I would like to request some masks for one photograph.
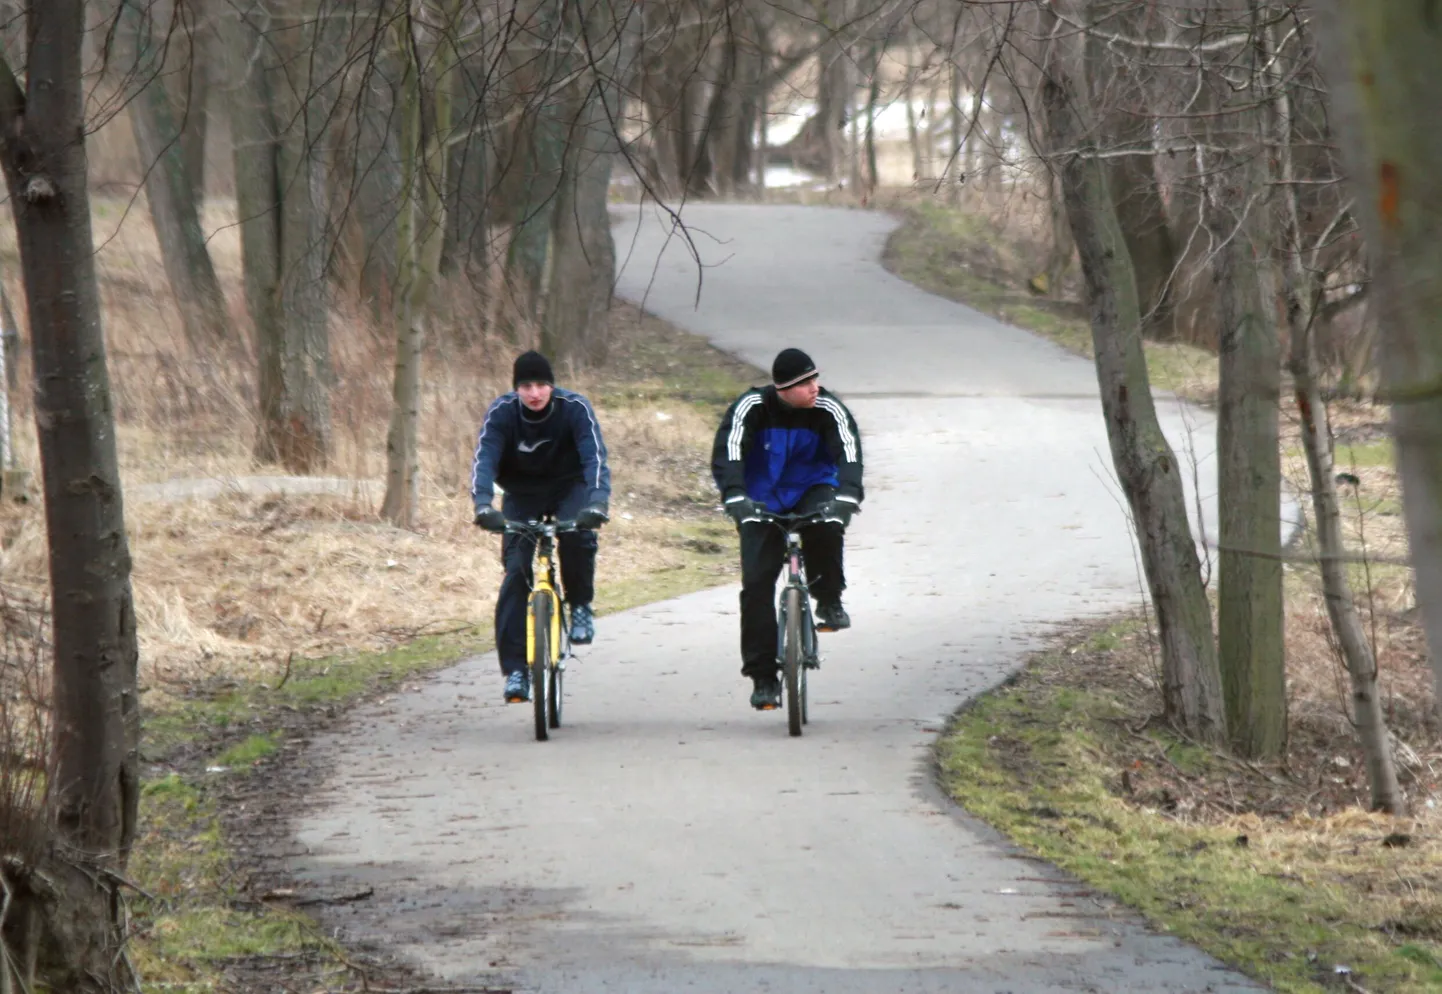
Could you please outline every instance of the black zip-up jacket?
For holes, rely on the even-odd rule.
[[[781,400],[774,385],[748,390],[729,407],[714,439],[712,463],[713,477],[724,501],[744,495],[775,513],[790,512],[809,488],[824,484],[836,488],[838,499],[859,505],[864,497],[860,435],[852,414],[840,400],[822,387],[814,408],[794,408]]]
[[[501,396],[489,406],[481,428],[473,460],[471,496],[478,510],[491,504],[496,484],[509,493],[526,496],[550,495],[566,485],[584,481],[589,489],[588,503],[608,503],[611,489],[607,452],[594,411],[585,396],[557,387],[546,410],[538,415],[525,408],[515,391]]]

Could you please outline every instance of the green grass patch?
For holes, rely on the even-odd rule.
[[[1335,966],[1346,966],[1362,989],[1409,994],[1438,990],[1442,979],[1442,899],[1431,886],[1442,877],[1442,846],[1386,847],[1380,817],[1359,814],[1322,823],[1315,819],[1197,818],[1166,807],[1187,801],[1144,786],[1157,770],[1171,782],[1237,782],[1237,764],[1154,728],[1132,731],[1146,721],[1125,686],[1135,680],[1095,665],[1136,631],[1134,621],[1099,632],[1076,649],[1041,654],[1014,684],[981,698],[957,717],[937,749],[943,784],[960,803],[1028,849],[1139,910],[1154,924],[1287,993],[1336,990]]]
[[[889,271],[930,292],[959,302],[1048,339],[1070,351],[1090,359],[1094,355],[1090,325],[1084,307],[1076,302],[1043,297],[1029,290],[1028,282],[1035,274],[1014,246],[1007,245],[987,219],[977,214],[932,203],[911,204],[902,214],[902,225],[891,235],[883,259]],[[1146,342],[1145,347],[1152,387],[1197,400],[1216,396],[1217,360],[1210,352],[1187,345]]]
[[[236,880],[215,801],[204,784],[173,774],[150,781],[143,787],[140,813],[143,831],[130,862],[129,873],[145,894],[132,907],[134,931],[130,952],[148,988],[201,992],[219,990],[219,968],[229,961],[254,956],[271,956],[326,947],[310,920],[287,909],[253,905]]]

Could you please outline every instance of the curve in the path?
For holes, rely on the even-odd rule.
[[[783,345],[805,346],[856,412],[864,437],[869,498],[848,542],[852,631],[827,638],[807,735],[789,740],[782,717],[750,711],[739,670],[735,588],[708,591],[601,620],[599,642],[569,671],[568,725],[543,746],[531,740],[529,710],[498,705],[495,658],[483,656],[354,717],[351,728],[317,746],[334,771],[296,833],[306,853],[294,867],[320,886],[375,885],[376,897],[340,914],[355,936],[382,940],[450,981],[498,981],[545,993],[818,992],[1256,991],[1257,987],[1186,945],[1147,930],[1046,867],[1024,858],[937,793],[928,765],[935,732],[962,701],[998,683],[1057,621],[1135,603],[1139,584],[1125,521],[1108,483],[1106,445],[1090,366],[1057,348],[896,280],[876,263],[891,221],[880,214],[816,209],[709,207],[688,212],[706,269],[699,307],[694,304],[696,266],[649,213],[621,226],[622,295],[762,366]]]

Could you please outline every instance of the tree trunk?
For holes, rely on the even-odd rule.
[[[208,8],[212,0],[186,0],[191,12],[187,22],[188,36],[186,71],[177,75],[179,86],[172,96],[180,111],[180,143],[185,175],[190,186],[190,198],[198,211],[202,210],[206,197],[205,184],[210,94],[217,61],[223,61],[219,40],[214,29],[212,12]]]
[[[1042,92],[1051,146],[1064,152],[1060,163],[1063,192],[1087,287],[1100,393],[1115,470],[1131,510],[1161,637],[1164,706],[1167,717],[1196,739],[1213,744],[1225,741],[1225,718],[1208,602],[1200,576],[1200,563],[1188,520],[1179,464],[1156,419],[1140,337],[1140,316],[1131,264],[1091,129],[1083,123],[1087,88],[1080,67],[1068,78],[1061,51],[1052,51]]]
[[[1124,155],[1108,160],[1109,184],[1115,198],[1117,215],[1136,270],[1140,305],[1143,309],[1143,336],[1154,341],[1169,342],[1175,340],[1173,279],[1178,259],[1155,168],[1149,117],[1134,110],[1117,109],[1109,123],[1110,136],[1121,148],[1142,150],[1143,154]]]
[[[909,71],[905,81],[903,96],[905,101],[908,142],[911,153],[913,169],[913,184],[924,178],[921,136],[915,106],[915,79],[913,71]]]
[[[1264,281],[1269,266],[1263,206],[1250,200],[1267,189],[1267,178],[1253,147],[1218,154],[1211,164],[1214,177],[1206,194],[1206,217],[1212,243],[1219,246],[1212,267],[1219,322],[1219,383],[1217,421],[1219,539],[1218,572],[1218,650],[1231,746],[1247,758],[1280,758],[1286,747],[1286,716],[1280,532],[1280,465],[1278,426],[1280,379],[1278,335],[1268,302],[1274,298]],[[1236,112],[1233,116],[1244,134],[1255,134],[1255,112]]]
[[[951,138],[947,163],[942,175],[947,185],[947,202],[954,207],[960,204],[962,184],[973,178],[969,173],[974,141],[965,137],[967,128],[961,106],[962,70],[956,60],[958,56],[954,52],[950,66],[949,89],[949,110]],[[980,96],[972,95],[979,112]],[[953,32],[953,50],[957,39]]]
[[[1442,134],[1436,126],[1434,109],[1442,102],[1442,75],[1437,72],[1437,29],[1431,5],[1391,0],[1351,3],[1329,0],[1318,5],[1318,25],[1327,57],[1317,60],[1329,76],[1332,116],[1352,181],[1376,282],[1383,393],[1390,401],[1419,608],[1426,631],[1436,686],[1442,694],[1442,286],[1435,277],[1442,271],[1442,222],[1436,209],[1442,198]]]
[[[447,174],[451,151],[453,103],[459,72],[455,42],[460,0],[452,0],[434,57],[427,61],[436,68],[428,86],[421,76],[425,68],[416,60],[410,18],[403,18],[395,30],[404,65],[401,105],[403,172],[404,177],[398,248],[402,276],[396,313],[397,348],[393,384],[393,404],[387,442],[387,486],[380,514],[399,527],[413,528],[419,504],[419,463],[418,430],[422,381],[421,370],[429,294],[438,271],[445,238]],[[425,92],[432,93],[430,121],[425,120]]]
[[[869,65],[870,69],[864,142],[866,165],[866,195],[871,195],[879,184],[876,143],[875,142],[875,124],[876,112],[880,94],[880,47],[873,46]]]
[[[593,90],[585,99],[569,144],[566,173],[558,200],[553,237],[554,257],[541,340],[542,350],[553,359],[575,358],[584,363],[602,362],[606,355],[604,328],[611,301],[615,270],[615,251],[607,208],[607,193],[614,156],[614,144],[601,100]]]
[[[307,49],[304,21],[276,26],[262,38],[249,19],[236,18],[227,28],[236,74],[231,115],[246,297],[254,329],[259,368],[258,395],[260,414],[255,454],[261,462],[277,462],[293,473],[307,473],[323,467],[329,456],[330,424],[327,386],[331,377],[328,338],[328,289],[326,268],[324,163],[313,148],[318,135],[309,132],[312,115],[304,112],[305,80],[286,80],[277,74],[307,62],[299,55]]]
[[[1070,267],[1075,247],[1066,213],[1065,199],[1060,184],[1059,177],[1048,175],[1048,212],[1052,237],[1045,272],[1047,294],[1056,299],[1062,298],[1064,278]]]
[[[542,289],[565,150],[565,126],[555,97],[547,96],[539,112],[530,123],[527,144],[521,148],[525,178],[523,198],[509,243],[506,268],[509,288],[516,314],[524,321],[534,321],[539,317]],[[519,334],[517,329],[512,334],[513,340]]]
[[[1327,610],[1351,683],[1352,716],[1367,765],[1372,810],[1404,814],[1405,803],[1397,778],[1377,684],[1378,670],[1372,648],[1356,605],[1346,571],[1346,552],[1334,472],[1333,443],[1325,401],[1318,386],[1312,350],[1312,325],[1321,289],[1310,284],[1295,251],[1289,253],[1285,294],[1291,340],[1289,364],[1311,484],[1320,571]]]
[[[125,939],[115,889],[135,837],[139,790],[138,654],[127,542],[88,199],[85,134],[82,44],[86,25],[84,0],[49,0],[29,5],[28,92],[22,92],[8,63],[0,72],[0,150],[17,232],[32,333],[36,412],[50,564],[53,645],[54,797],[53,843],[45,863],[29,877],[5,866],[5,879],[32,913],[45,912],[33,949],[17,950],[19,963],[36,956],[47,989],[82,992],[112,990],[134,982],[126,959],[115,954]],[[33,893],[39,887],[53,888],[56,903],[48,906]]]
[[[177,118],[165,77],[166,31],[161,32],[159,45],[148,13],[128,3],[121,8],[122,28],[130,61],[141,88],[129,105],[132,128],[145,176],[145,187],[153,225],[172,292],[180,313],[184,333],[193,350],[204,355],[230,338],[225,300],[208,251],[194,195],[194,185],[186,166],[182,128]]]
[[[484,296],[488,288],[486,278],[490,266],[489,249],[488,184],[491,180],[491,144],[488,140],[487,101],[486,85],[489,66],[478,43],[473,53],[460,57],[455,76],[459,106],[454,109],[463,135],[455,142],[447,169],[447,191],[445,240],[442,253],[442,272],[464,274],[478,295]]]
[[[821,149],[823,153],[823,170],[830,186],[835,187],[841,183],[846,157],[846,127],[850,118],[849,107],[850,91],[846,49],[835,29],[821,52],[821,71],[819,81],[818,115],[822,132]],[[846,0],[833,0],[840,6],[841,20],[845,17]]]
[[[1168,220],[1157,171],[1153,128],[1157,117],[1151,109],[1162,99],[1157,70],[1141,59],[1114,66],[1108,85],[1105,126],[1108,140],[1120,154],[1107,160],[1108,179],[1115,201],[1117,215],[1133,261],[1143,319],[1143,337],[1166,343],[1175,339],[1173,280],[1178,261],[1176,246]],[[1145,38],[1156,13],[1139,6],[1122,13],[1116,22],[1119,30]]]
[[[1346,552],[1334,470],[1334,445],[1325,401],[1318,385],[1312,333],[1323,299],[1323,279],[1308,274],[1303,254],[1303,234],[1297,200],[1292,148],[1295,139],[1288,91],[1279,87],[1274,98],[1276,144],[1287,248],[1283,273],[1283,287],[1290,338],[1289,366],[1311,486],[1319,565],[1328,615],[1351,683],[1352,717],[1367,766],[1372,810],[1405,814],[1405,800],[1399,785],[1377,684],[1378,668],[1346,573]]]

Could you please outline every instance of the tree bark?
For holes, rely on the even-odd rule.
[[[1232,749],[1249,758],[1278,758],[1286,746],[1286,706],[1282,606],[1279,428],[1280,358],[1277,331],[1268,302],[1274,298],[1262,279],[1269,267],[1263,204],[1251,199],[1267,188],[1267,176],[1249,148],[1239,155],[1225,151],[1214,165],[1217,175],[1206,195],[1206,212],[1213,243],[1221,246],[1213,262],[1213,281],[1219,320],[1219,383],[1217,421],[1219,538],[1218,571],[1218,648]]]
[[[1143,312],[1143,336],[1151,340],[1166,343],[1175,340],[1173,279],[1178,260],[1176,247],[1164,206],[1151,149],[1150,119],[1143,114],[1122,110],[1112,115],[1112,137],[1122,148],[1143,150],[1144,154],[1124,155],[1108,160],[1109,184],[1115,199],[1118,218],[1136,269],[1139,299]]]
[[[49,0],[29,5],[28,91],[22,91],[8,63],[0,66],[0,151],[17,233],[32,332],[36,412],[50,560],[53,647],[54,801],[53,840],[44,864],[29,875],[4,866],[6,884],[23,892],[21,902],[43,919],[30,933],[37,946],[17,951],[20,963],[36,962],[48,989],[82,992],[112,990],[133,982],[127,960],[115,954],[125,940],[115,890],[136,833],[139,786],[138,654],[126,534],[87,190],[82,45],[86,25],[84,0]]]
[[[1134,275],[1094,136],[1083,118],[1089,106],[1085,78],[1079,66],[1067,67],[1060,42],[1054,42],[1041,91],[1050,140],[1060,159],[1062,188],[1087,287],[1100,394],[1115,469],[1131,510],[1160,633],[1163,669],[1163,699],[1166,716],[1196,740],[1217,744],[1225,741],[1226,722],[1208,603],[1200,576],[1200,563],[1188,520],[1179,464],[1157,421],[1141,344],[1139,308]]]
[[[488,135],[486,82],[489,69],[481,44],[476,42],[473,51],[461,57],[456,69],[457,106],[455,112],[463,135],[455,142],[448,168],[445,240],[442,253],[442,271],[447,274],[464,274],[478,295],[484,296],[487,289],[486,276],[490,263],[489,220],[487,204],[492,171],[491,162],[492,150]]]
[[[235,73],[231,113],[246,298],[254,330],[259,369],[258,392],[260,415],[254,455],[262,462],[277,462],[295,474],[313,472],[326,464],[330,446],[328,308],[324,163],[313,146],[317,139],[305,101],[306,81],[284,79],[284,69],[306,64],[307,22],[301,17],[287,23],[276,16],[263,39],[256,27],[257,17],[238,18],[226,26]]]
[[[166,29],[162,31],[159,45],[148,13],[127,2],[121,9],[121,28],[139,90],[128,107],[133,131],[145,176],[145,189],[154,228],[170,286],[178,308],[186,338],[195,352],[205,354],[230,338],[225,299],[208,250],[195,198],[195,185],[186,165],[184,135],[165,80]],[[188,117],[198,115],[194,107],[188,109]]]
[[[1437,24],[1431,5],[1389,0],[1355,4],[1329,0],[1318,5],[1318,25],[1327,57],[1317,60],[1329,77],[1332,114],[1352,184],[1376,282],[1383,395],[1390,401],[1417,594],[1437,688],[1442,694],[1442,285],[1435,276],[1442,271],[1442,222],[1435,209],[1442,200],[1442,136],[1432,111],[1442,100],[1442,75],[1437,72]]]
[[[573,358],[589,364],[604,360],[607,349],[603,330],[610,306],[615,272],[615,251],[607,208],[607,194],[615,149],[600,94],[593,90],[584,101],[569,143],[566,174],[558,199],[553,236],[554,256],[541,339],[542,350],[553,359]]]
[[[1372,810],[1404,814],[1407,806],[1398,782],[1377,683],[1378,667],[1346,573],[1346,551],[1334,469],[1334,446],[1327,407],[1317,380],[1313,330],[1322,306],[1324,281],[1318,273],[1309,274],[1304,254],[1303,233],[1296,192],[1292,148],[1295,139],[1289,91],[1279,87],[1274,98],[1277,160],[1283,209],[1280,213],[1286,234],[1283,274],[1283,289],[1290,339],[1289,366],[1311,486],[1318,558],[1327,613],[1351,683],[1352,718],[1367,767]]]
[[[398,21],[396,34],[404,65],[401,104],[402,122],[403,190],[398,229],[401,280],[395,318],[397,343],[393,385],[393,403],[387,442],[387,484],[380,515],[400,527],[414,527],[419,503],[419,460],[418,431],[422,378],[421,371],[429,294],[438,271],[446,228],[446,191],[452,129],[453,86],[458,73],[455,40],[459,1],[454,0],[447,11],[438,49],[429,63],[436,68],[428,87],[422,78],[423,66],[416,60],[412,24],[408,17]],[[433,92],[430,120],[426,121],[424,91]]]
[[[206,153],[209,129],[209,109],[212,85],[217,63],[223,61],[209,6],[212,0],[186,0],[191,12],[186,24],[188,35],[186,71],[178,75],[179,87],[173,98],[181,113],[180,142],[185,175],[189,184],[191,200],[198,211],[202,209],[206,198]]]

